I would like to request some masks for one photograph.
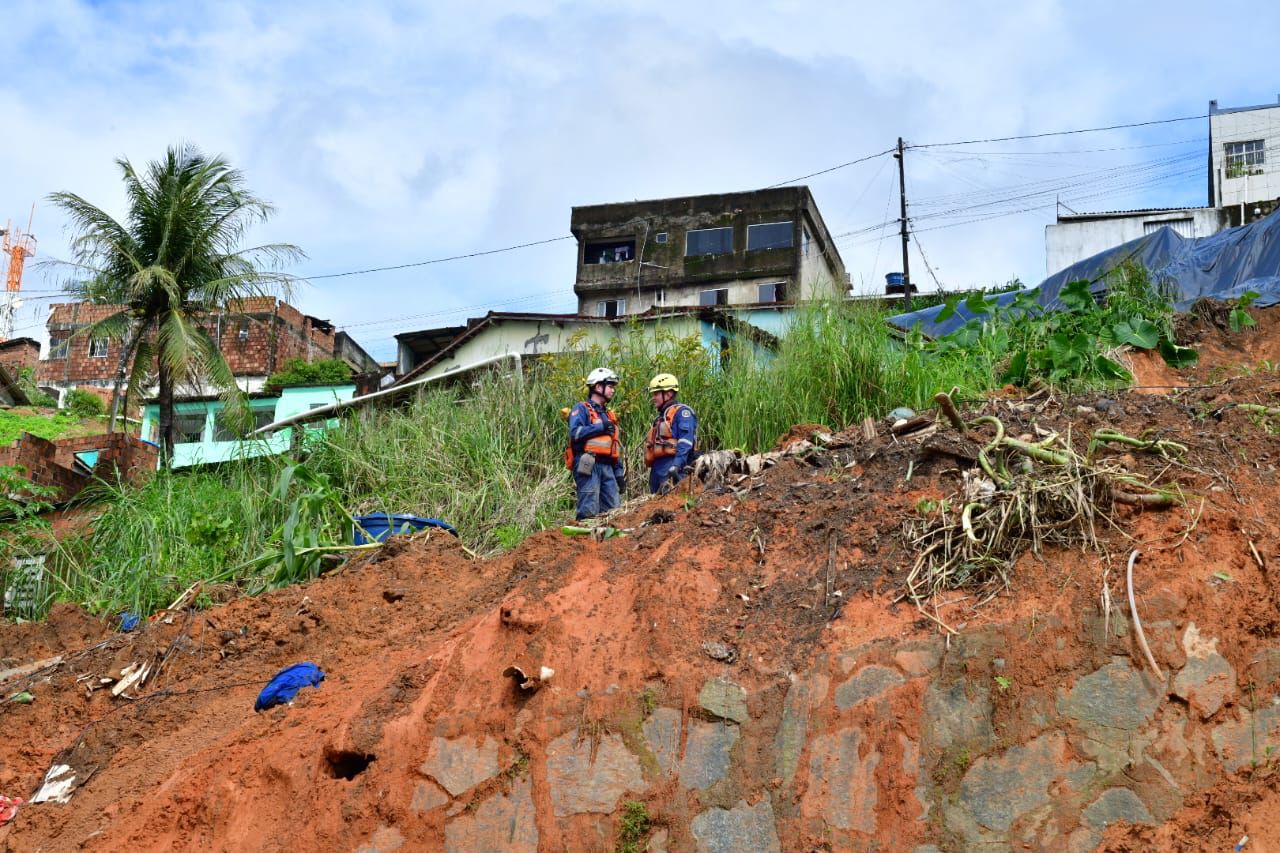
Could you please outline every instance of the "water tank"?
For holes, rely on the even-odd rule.
[[[886,284],[885,291],[886,295],[903,295],[906,287],[904,274],[900,272],[894,272],[886,274]],[[913,284],[910,289],[914,293],[917,289]]]

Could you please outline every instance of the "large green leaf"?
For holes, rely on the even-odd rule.
[[[1134,317],[1127,320],[1123,320],[1111,326],[1116,342],[1145,350],[1154,348],[1159,344],[1161,336],[1160,329],[1151,321],[1138,317]]]
[[[1078,312],[1095,310],[1097,304],[1089,289],[1089,282],[1085,280],[1077,280],[1066,285],[1059,291],[1058,298],[1067,308]]]
[[[1096,372],[1104,378],[1109,380],[1132,381],[1133,376],[1118,363],[1098,353],[1094,359],[1094,368]]]
[[[1177,345],[1166,338],[1162,338],[1159,342],[1159,351],[1166,363],[1175,368],[1184,368],[1195,364],[1199,357],[1198,352],[1193,348]]]

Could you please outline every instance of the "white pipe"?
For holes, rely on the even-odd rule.
[[[325,418],[339,411],[403,392],[408,389],[424,386],[435,381],[460,375],[482,366],[512,358],[515,362],[517,376],[522,380],[522,356],[518,353],[508,353],[487,358],[445,373],[412,381],[403,385],[398,385],[344,401],[340,401],[303,412],[281,419],[249,433],[250,437],[274,432],[287,426]]]

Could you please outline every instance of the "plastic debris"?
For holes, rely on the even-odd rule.
[[[68,764],[54,764],[48,770],[41,786],[31,800],[32,804],[47,802],[67,803],[76,787],[77,774]]]
[[[11,798],[0,794],[0,825],[5,824],[15,816],[19,808],[25,801],[19,797]]]
[[[902,406],[894,409],[888,413],[888,417],[895,421],[900,420],[909,420],[915,417],[917,413],[912,409],[906,406]]]
[[[31,704],[34,700],[33,694],[28,691],[22,691],[9,696],[7,701],[17,704]]]
[[[140,615],[132,612],[127,611],[120,613],[120,632],[130,632],[136,628],[140,621]]]
[[[1249,840],[1249,835],[1245,835],[1234,845],[1233,849],[1234,853],[1238,853],[1243,850],[1243,849]]]
[[[325,677],[325,673],[314,664],[309,662],[302,662],[290,666],[280,671],[262,690],[255,703],[255,711],[262,711],[275,705],[289,703],[300,689],[306,686],[318,687]]]
[[[512,665],[503,670],[502,676],[514,679],[522,690],[535,691],[552,678],[555,672],[551,667],[541,666],[537,674],[527,674],[521,666]]]

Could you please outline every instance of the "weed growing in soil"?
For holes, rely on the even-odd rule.
[[[643,802],[631,800],[624,803],[622,816],[619,825],[619,836],[616,848],[617,853],[638,853],[644,849],[644,843],[648,836],[652,823],[646,806]]]

